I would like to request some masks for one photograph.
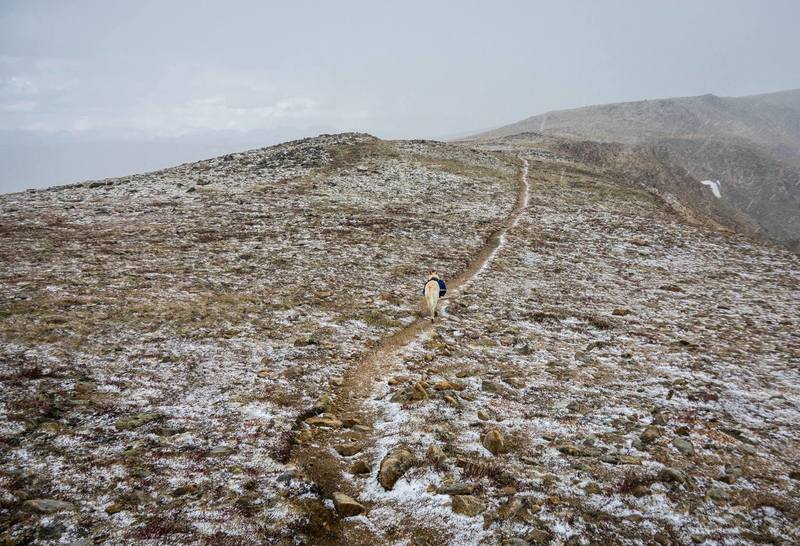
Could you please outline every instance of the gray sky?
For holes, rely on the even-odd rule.
[[[491,2],[263,1],[1,1],[0,17],[0,160],[13,161],[14,180],[0,177],[0,192],[65,180],[35,172],[46,157],[22,159],[16,149],[84,144],[83,154],[90,158],[93,143],[127,141],[150,143],[166,139],[177,148],[201,140],[206,148],[190,148],[158,160],[164,164],[192,159],[214,143],[250,147],[320,131],[361,130],[385,137],[445,137],[502,125],[544,111],[607,102],[703,94],[742,95],[800,87],[799,35],[800,1],[574,1],[570,2],[496,1]],[[143,151],[115,168],[141,170],[152,167]],[[114,170],[91,172],[91,159],[81,159],[84,170],[60,176],[102,176]]]

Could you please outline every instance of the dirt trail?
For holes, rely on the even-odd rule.
[[[304,419],[319,412],[319,408],[310,410],[298,418],[287,463],[295,466],[304,478],[316,486],[321,497],[328,499],[338,490],[356,496],[350,483],[342,478],[342,472],[347,472],[350,462],[338,455],[333,447],[354,440],[367,446],[371,443],[369,438],[358,437],[358,432],[344,428],[304,427]],[[363,403],[369,398],[375,383],[385,377],[391,357],[399,350],[421,335],[432,330],[434,325],[425,317],[417,320],[381,341],[356,365],[347,370],[342,383],[336,390],[336,397],[325,410],[325,415],[356,420],[362,426],[370,427],[375,418]],[[448,282],[448,296],[440,306],[446,309],[448,303],[465,290],[469,285],[488,265],[505,242],[505,234],[516,225],[523,211],[527,208],[529,194],[528,171],[528,161],[523,159],[514,207],[498,229],[490,235],[477,254],[462,273]],[[309,524],[303,531],[315,537],[316,543],[336,543],[336,522],[321,502],[306,502],[298,507],[307,513]]]

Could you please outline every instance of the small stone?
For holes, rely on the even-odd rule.
[[[601,494],[602,490],[597,483],[592,482],[592,483],[587,484],[585,488],[584,489],[587,494],[592,495],[597,494]]]
[[[287,486],[289,485],[291,481],[295,476],[296,472],[294,469],[291,469],[279,475],[276,479],[278,483],[281,483]]]
[[[424,386],[421,382],[417,382],[414,386],[411,398],[413,400],[424,400],[428,398],[428,393]]]
[[[436,489],[436,493],[442,495],[472,495],[475,490],[475,485],[461,482],[441,486]]]
[[[478,410],[477,415],[477,417],[481,420],[486,421],[491,419],[491,418],[488,412],[484,410]]]
[[[648,426],[640,436],[640,440],[645,444],[649,444],[654,442],[661,434],[660,428],[652,425]]]
[[[690,434],[690,429],[686,426],[680,426],[675,429],[675,433],[681,436],[689,436]]]
[[[447,395],[448,396],[444,396],[444,400],[450,405],[454,407],[460,407],[460,403],[454,397]]]
[[[706,497],[712,500],[717,501],[726,501],[729,497],[728,493],[725,489],[718,487],[710,487],[706,492]]]
[[[342,386],[344,382],[344,378],[337,376],[331,377],[330,382],[331,386]]]
[[[350,473],[354,475],[361,475],[368,474],[372,471],[369,466],[366,462],[362,461],[357,461],[352,465],[350,469]]]
[[[653,537],[654,542],[660,545],[661,546],[670,546],[671,543],[669,537],[662,533],[656,533]]]
[[[399,447],[389,453],[381,462],[378,476],[378,480],[385,490],[391,490],[399,478],[414,464],[415,460],[414,456],[407,448]]]
[[[694,448],[691,442],[682,438],[677,438],[673,440],[673,446],[684,455],[691,456],[695,454]]]
[[[633,488],[632,493],[634,496],[639,497],[645,496],[650,494],[650,488],[647,486],[640,484],[638,485],[637,485]]]
[[[506,390],[500,384],[490,380],[482,380],[481,386],[481,390],[485,392],[493,393],[497,394],[501,394]]]
[[[682,484],[686,482],[686,478],[684,474],[680,470],[673,468],[669,467],[665,467],[659,474],[659,480],[662,482],[669,483],[673,482]]]
[[[493,455],[497,456],[505,450],[505,445],[503,436],[497,428],[492,428],[484,437],[482,443],[485,448],[490,451]]]
[[[163,416],[157,413],[141,413],[133,416],[118,419],[115,424],[116,428],[122,430],[128,430],[137,428],[153,421],[160,420]]]
[[[223,457],[229,455],[234,451],[232,447],[226,446],[217,446],[208,451],[208,456],[213,457]]]
[[[336,511],[342,517],[350,517],[358,515],[364,512],[365,510],[364,506],[359,503],[349,496],[341,492],[335,492],[333,495],[333,500]]]
[[[756,449],[753,445],[743,443],[739,445],[739,447],[742,451],[748,455],[749,455],[753,456],[757,454],[757,450]]]
[[[342,425],[347,428],[353,428],[360,424],[360,420],[354,417],[344,417],[340,420],[342,421]]]
[[[349,443],[343,444],[335,446],[335,450],[341,455],[347,457],[352,456],[358,453],[362,450],[362,446],[360,444],[353,442]]]
[[[342,422],[334,417],[328,416],[315,416],[315,417],[306,418],[305,422],[311,426],[315,426],[329,428],[339,428],[342,426]]]
[[[69,502],[52,499],[32,499],[24,502],[22,507],[26,510],[45,514],[55,513],[65,511],[72,511],[76,509],[75,505]]]
[[[443,450],[436,445],[432,444],[428,449],[426,453],[426,459],[430,461],[438,463],[446,460],[446,455]]]
[[[105,508],[105,512],[110,515],[112,515],[120,512],[124,510],[125,509],[124,505],[118,502],[115,502]]]
[[[637,465],[641,465],[643,460],[639,457],[626,455],[620,455],[619,458],[619,464]]]
[[[473,517],[478,515],[486,510],[486,506],[476,497],[469,495],[456,495],[452,497],[451,506],[453,512],[470,517]]]
[[[438,391],[447,390],[453,389],[452,388],[451,384],[447,381],[446,380],[442,380],[435,383],[433,388]]]
[[[321,396],[314,405],[313,409],[321,413],[327,411],[331,406],[333,402],[330,396],[326,395]]]
[[[516,495],[517,491],[515,487],[508,485],[510,486],[505,486],[498,492],[502,496],[511,496]]]
[[[170,493],[174,497],[178,497],[194,493],[198,490],[197,485],[193,484],[188,484],[186,485],[177,487]],[[280,476],[279,478],[280,482]]]

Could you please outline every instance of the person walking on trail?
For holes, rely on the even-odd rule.
[[[436,309],[439,299],[443,297],[447,291],[446,285],[444,281],[440,279],[436,271],[432,270],[429,275],[428,279],[425,283],[423,289],[423,296],[429,312],[431,321],[433,323],[437,314]]]

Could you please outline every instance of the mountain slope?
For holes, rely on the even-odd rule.
[[[535,146],[525,137],[471,147],[423,141],[382,141],[364,134],[343,134],[292,142],[149,173],[0,197],[0,537],[8,543],[80,541],[117,544],[483,544],[760,542],[797,543],[800,512],[796,497],[800,381],[796,364],[800,356],[800,259],[789,252],[721,229],[705,217],[690,221],[651,187],[634,187],[614,167],[616,151],[591,145],[570,150],[560,138]],[[452,286],[435,325],[418,315],[421,286],[434,266]]]
[[[705,180],[716,181],[721,189],[720,199],[737,213],[729,219],[740,225],[743,221],[749,225],[744,231],[759,231],[769,238],[800,253],[800,89],[782,92],[745,97],[723,98],[712,95],[603,105],[547,113],[479,135],[474,139],[486,141],[529,132],[600,142],[618,142],[649,154],[653,148],[668,153],[671,162],[685,170],[698,183]],[[687,207],[704,206],[700,200],[686,201]]]

